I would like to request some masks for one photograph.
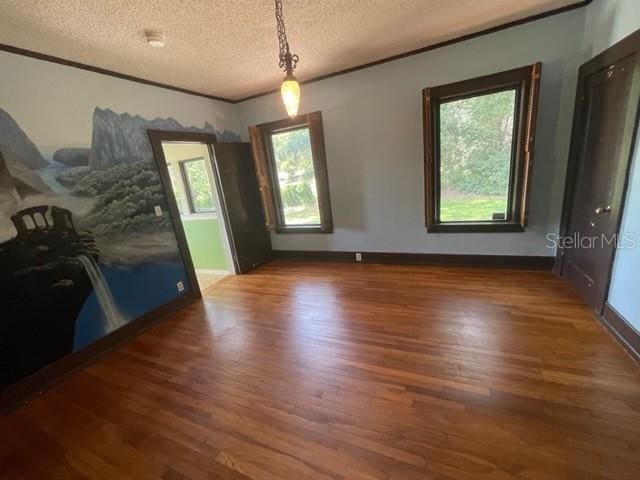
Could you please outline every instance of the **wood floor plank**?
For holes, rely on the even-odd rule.
[[[633,480],[640,478],[640,369],[607,334],[568,286],[547,272],[500,269],[298,262],[276,260],[244,276],[230,277],[207,291],[203,299],[64,381],[0,421],[0,478],[31,479],[53,478],[274,480],[279,479],[357,480],[512,480],[568,479]]]

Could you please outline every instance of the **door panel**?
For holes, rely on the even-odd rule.
[[[231,247],[234,251],[234,262],[239,273],[243,273],[255,267],[272,259],[272,253],[270,237],[265,224],[265,219],[253,160],[251,156],[251,149],[249,143],[217,143],[214,147],[218,186],[222,195],[222,207],[225,211]]]
[[[637,111],[638,99],[636,55],[581,79],[583,95],[581,101],[582,114],[577,137],[572,140],[580,144],[575,173],[575,181],[567,232],[573,243],[572,248],[565,248],[562,269],[562,275],[577,288],[588,304],[599,312],[602,308],[607,291],[611,266],[615,249],[615,237],[618,227],[631,145],[630,125],[634,124]]]

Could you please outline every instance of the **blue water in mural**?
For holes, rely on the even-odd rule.
[[[69,167],[59,163],[52,160],[48,160],[49,164],[46,168],[41,169],[37,172],[42,179],[55,193],[60,194],[68,193],[70,191],[59,183],[55,176],[68,169]]]
[[[104,266],[100,267],[118,309],[127,322],[131,321],[173,299],[178,295],[176,284],[180,281],[184,282],[185,290],[189,289],[188,277],[186,271],[180,262],[152,263],[134,267]],[[95,290],[87,299],[76,321],[76,328],[74,342],[74,351],[79,349],[98,339],[102,338],[106,333],[106,319],[101,308]]]

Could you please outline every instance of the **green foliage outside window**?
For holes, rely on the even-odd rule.
[[[175,175],[173,169],[172,165],[168,164],[167,166],[174,196],[177,204],[178,210],[180,214],[184,214],[187,210],[183,204],[183,200],[179,192],[177,180]]]
[[[190,160],[182,163],[184,169],[186,182],[188,183],[187,188],[187,194],[190,195],[193,209],[193,213],[198,213],[213,212],[215,208],[214,203],[213,195],[209,178],[206,170],[206,166],[204,160]]]
[[[440,167],[441,207],[440,216],[442,221],[458,221],[491,220],[493,213],[505,213],[507,209],[512,150],[515,98],[515,89],[443,103],[440,107]]]
[[[316,188],[315,172],[309,134],[309,130],[306,128],[273,134],[271,138],[278,179],[281,200],[286,224],[291,225],[320,225],[320,216]]]
[[[316,200],[312,189],[309,183],[300,183],[287,185],[281,190],[282,202],[286,205],[300,207],[298,206],[312,205]]]

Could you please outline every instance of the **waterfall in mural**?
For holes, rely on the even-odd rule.
[[[92,284],[99,304],[105,316],[106,321],[105,330],[106,334],[126,324],[114,301],[113,297],[99,266],[93,258],[85,255],[82,255],[77,257],[83,265]]]

